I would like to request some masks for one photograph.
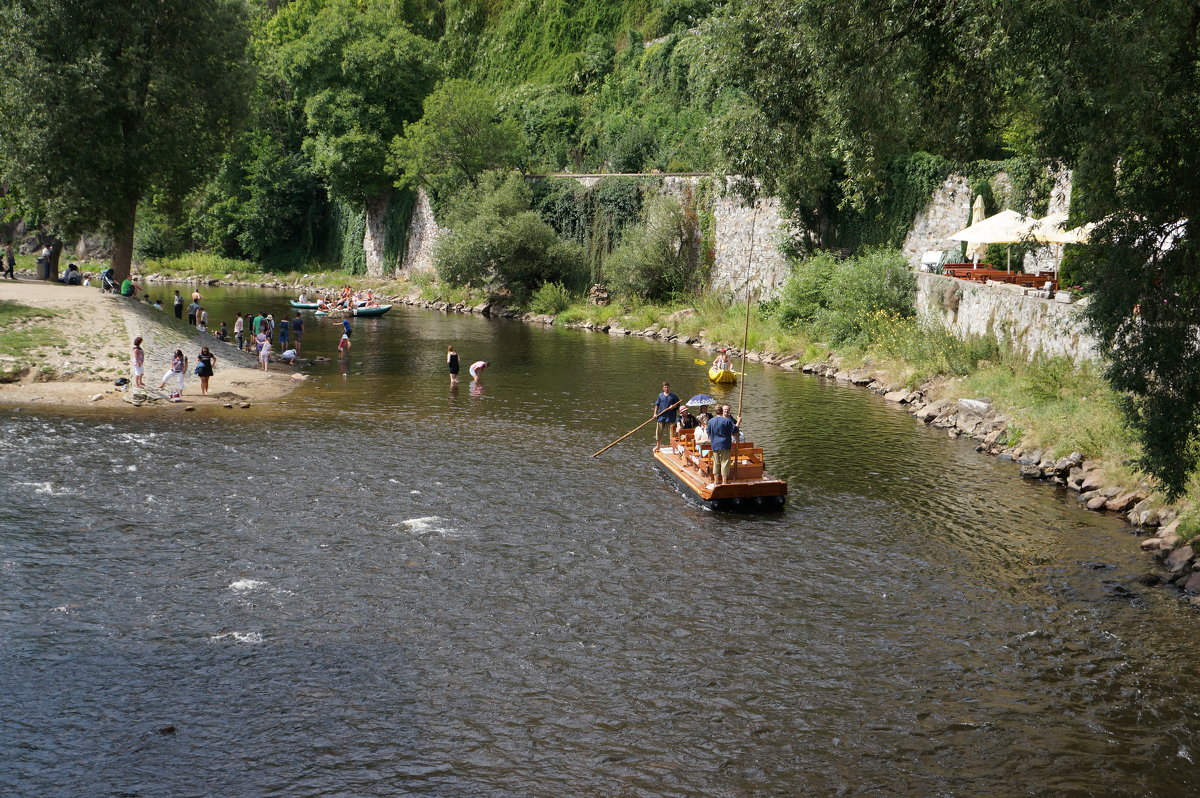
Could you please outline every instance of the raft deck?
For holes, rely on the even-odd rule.
[[[689,496],[709,509],[736,511],[762,511],[779,510],[783,508],[787,491],[786,481],[775,478],[764,471],[763,450],[749,442],[735,443],[729,481],[719,485],[714,484],[711,451],[703,444],[697,446],[692,436],[693,430],[683,430],[679,437],[673,437],[671,448],[655,448],[653,452],[657,467],[674,481]]]

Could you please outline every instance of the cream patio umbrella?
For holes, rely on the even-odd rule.
[[[984,242],[968,242],[967,247],[967,258],[977,267],[980,260],[985,257],[987,244]],[[986,217],[986,212],[984,199],[982,195],[977,195],[972,206],[971,221],[971,225],[973,226],[983,221]]]
[[[971,243],[1001,243],[1008,244],[1025,242],[1031,240],[1031,233],[1036,221],[1014,211],[1006,209],[980,222],[963,229],[948,237],[951,240],[965,241]],[[1011,253],[1009,253],[1008,271],[1011,271]]]
[[[1069,230],[1065,229],[1067,222],[1067,213],[1054,213],[1036,221],[1031,232],[1031,239],[1040,243],[1055,244],[1069,244],[1086,243],[1095,224],[1090,223]]]

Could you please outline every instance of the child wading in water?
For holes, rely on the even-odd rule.
[[[457,385],[460,368],[458,353],[457,355],[454,345],[448,345],[447,362],[450,378],[451,385]]]

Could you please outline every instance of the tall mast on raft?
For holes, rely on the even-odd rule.
[[[759,208],[759,200],[755,199],[754,204],[754,213],[752,219],[750,244],[748,250],[746,272],[746,308],[742,351],[741,376],[739,388],[738,412],[736,417],[741,418],[745,383],[746,379],[746,359],[748,343],[748,333],[751,305],[751,287],[750,272],[755,241],[755,233],[757,216]]]

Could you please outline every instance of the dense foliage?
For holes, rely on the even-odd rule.
[[[0,167],[15,199],[30,216],[40,216],[67,238],[97,228],[115,237],[114,267],[120,277],[129,273],[137,207],[143,199],[179,200],[206,175],[232,128],[244,116],[249,70],[244,58],[248,33],[242,4],[233,0],[139,0],[98,4],[84,0],[17,0],[0,5],[0,25],[5,43],[0,94]]]
[[[497,288],[509,290],[521,301],[544,283],[562,283],[579,289],[584,274],[580,249],[562,240],[531,207],[531,190],[520,176],[487,171],[470,191],[461,193],[446,209],[445,220],[451,230],[439,239],[435,247],[435,258],[440,276],[452,284],[478,286],[494,283]]]
[[[463,79],[452,79],[444,82],[425,99],[422,118],[404,127],[403,136],[397,136],[391,143],[392,172],[399,175],[399,185],[425,185],[439,194],[447,195],[464,185],[475,181],[484,171],[514,168],[524,159],[524,140],[514,119],[500,115],[494,95],[481,87]]]
[[[1193,118],[1200,103],[1200,1],[1166,0],[1121,4],[1091,0],[913,0],[739,0],[554,0],[164,0],[98,4],[75,0],[12,0],[0,8],[6,50],[0,92],[0,158],[8,205],[64,235],[99,228],[116,236],[119,264],[127,264],[138,213],[146,224],[136,241],[146,255],[199,247],[292,269],[309,259],[382,274],[397,267],[413,185],[432,186],[441,218],[452,229],[437,251],[447,281],[502,287],[550,306],[595,280],[639,300],[683,296],[699,288],[711,259],[711,197],[659,202],[654,180],[609,178],[592,185],[511,177],[513,173],[697,171],[740,175],[742,192],[777,195],[800,226],[799,252],[846,247],[859,258],[807,260],[778,304],[783,317],[843,341],[870,334],[854,316],[867,311],[900,313],[892,265],[872,247],[897,245],[924,198],[951,170],[965,174],[990,209],[1044,209],[1049,165],[1074,171],[1073,222],[1098,222],[1092,242],[1071,255],[1068,273],[1089,291],[1091,328],[1112,354],[1107,374],[1141,436],[1147,466],[1173,492],[1181,491],[1200,458],[1200,229],[1183,221],[1200,218],[1200,135]],[[990,179],[1001,168],[1011,184],[1002,188]]]
[[[857,257],[839,260],[829,253],[820,253],[796,264],[773,309],[774,314],[784,326],[805,328],[824,340],[839,344],[865,341],[869,336],[871,319],[879,313],[905,319],[914,316],[915,281],[911,269],[897,250],[876,250]]]

